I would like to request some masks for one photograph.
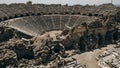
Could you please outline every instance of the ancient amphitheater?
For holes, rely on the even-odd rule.
[[[20,3],[16,3],[14,4],[8,4],[10,5],[4,4],[0,4],[0,67],[3,68],[20,68],[18,67],[22,68],[27,67],[27,68],[31,67],[36,68],[84,68],[100,68],[100,67],[99,63],[97,66],[97,60],[94,59],[103,53],[102,52],[106,50],[104,48],[107,48],[107,45],[112,44],[117,45],[116,43],[120,42],[119,41],[120,35],[119,30],[120,24],[119,26],[120,20],[120,11],[117,7],[110,3],[111,4],[103,4],[98,6],[92,5],[91,6],[87,5],[86,6],[78,5],[68,6],[70,5],[53,4],[49,5],[41,4],[37,4],[25,3],[27,4]],[[79,60],[82,59],[89,59],[89,57],[87,57],[87,55],[91,57],[90,54],[92,55],[95,53],[97,56],[94,56],[95,58],[88,62],[86,60]],[[116,66],[112,66],[112,64],[111,63],[111,67],[108,64],[109,68],[114,68]],[[67,60],[73,57],[77,57],[78,58],[73,58],[72,60]],[[119,65],[115,68],[120,68],[120,63],[118,63]],[[85,53],[87,52],[85,51],[90,52],[89,55]],[[103,47],[103,49],[99,50],[96,50],[100,48]],[[95,51],[92,54],[91,51]],[[118,46],[113,46],[116,47],[120,47]],[[102,53],[98,54],[98,52]],[[92,63],[93,61],[93,65],[91,65]],[[110,45],[108,48],[111,47]]]

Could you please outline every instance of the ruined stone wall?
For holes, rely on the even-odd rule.
[[[26,16],[30,16],[33,15],[31,16],[38,15],[50,15],[54,14],[67,15],[65,14],[74,15],[79,15],[94,16],[106,16],[115,15],[117,11],[117,9],[114,5],[110,4],[105,4],[98,6],[93,6],[85,5],[87,6],[76,5],[70,6],[66,5],[62,5],[58,4],[59,5],[55,4],[48,5],[42,4],[30,4],[32,5],[28,4],[21,4],[23,3],[19,4],[20,3],[16,4],[9,4],[11,5],[4,4],[0,4],[0,15],[1,13],[0,18],[1,21],[4,20],[15,18],[20,17]]]
[[[105,46],[107,44],[115,43],[115,42],[119,40],[120,36],[119,37],[120,33],[117,27],[116,26],[118,25],[120,14],[114,5],[110,4],[106,4],[98,6],[90,6],[88,5],[84,6],[76,5],[72,6],[64,5],[57,5],[51,4],[53,5],[35,4],[11,4],[9,5],[3,4],[1,5],[0,6],[0,11],[1,15],[0,16],[0,20],[2,21],[0,24],[3,23],[5,23],[7,27],[13,28],[13,30],[4,30],[8,28],[2,28],[1,27],[0,38],[0,42],[4,41],[3,44],[0,44],[1,48],[0,52],[2,57],[0,61],[0,66],[8,65],[11,63],[7,63],[8,61],[6,58],[11,59],[9,62],[14,62],[10,64],[14,65],[14,64],[18,58],[19,59],[25,61],[27,61],[23,59],[34,59],[35,57],[35,64],[31,63],[34,65],[38,65],[42,63],[46,63],[50,61],[55,59],[59,53],[61,56],[65,56],[66,55],[64,51],[70,48],[74,49],[76,48],[83,52],[97,48]],[[24,38],[28,38],[32,37],[28,35],[31,34],[34,36],[41,36],[42,33],[53,30],[62,30],[66,29],[66,25],[70,27],[68,34],[69,37],[66,37],[63,41],[63,38],[61,42],[61,38],[57,39],[57,42],[52,40],[53,43],[50,42],[52,41],[42,40],[46,42],[41,42],[36,45],[35,46],[35,48],[38,48],[38,51],[31,47],[34,46],[34,45],[29,45],[30,41],[30,39],[23,39],[25,40],[21,42],[23,43],[17,43],[16,40],[17,42],[16,38],[18,39],[20,40]],[[15,33],[15,29],[16,29],[21,32],[18,32],[16,37],[15,36],[14,31]],[[17,56],[13,59],[10,58],[12,57]],[[28,34],[25,37],[24,33]],[[7,19],[11,19],[7,21],[5,21]],[[11,56],[10,56],[7,54],[12,54]],[[14,43],[11,43],[11,39],[12,41]],[[4,53],[7,55],[1,54],[3,53]],[[11,46],[12,44],[12,48],[11,50]],[[75,26],[78,25],[80,26]],[[43,45],[40,44],[42,43]]]

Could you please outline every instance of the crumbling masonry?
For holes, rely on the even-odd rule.
[[[70,6],[66,5],[54,4],[49,5],[41,4],[19,4],[14,3],[16,4],[9,4],[11,5],[4,4],[0,4],[0,55],[0,66],[4,68],[4,67],[8,66],[19,67],[22,61],[23,65],[23,66],[32,64],[32,66],[36,66],[42,64],[46,64],[54,60],[59,57],[67,57],[67,55],[64,51],[74,49],[76,50],[80,50],[78,51],[83,52],[87,51],[106,46],[107,44],[116,43],[120,38],[120,34],[119,30],[120,24],[119,26],[120,20],[120,11],[117,7],[112,4],[105,4],[97,6],[93,5],[94,6],[85,5],[87,6],[77,5]],[[53,31],[57,31],[59,33],[54,33],[54,37],[49,34],[49,33]],[[12,54],[9,57],[8,54]]]

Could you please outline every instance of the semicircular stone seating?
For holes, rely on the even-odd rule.
[[[33,35],[40,34],[40,36],[43,32],[55,30],[63,30],[65,27],[66,29],[65,24],[66,24],[71,27],[72,27],[76,24],[81,24],[82,22],[86,22],[88,23],[93,21],[97,18],[95,17],[84,16],[78,15],[44,15],[40,16],[31,16],[19,18],[15,18],[15,19],[8,20],[8,27],[14,28],[19,30],[20,31],[24,32],[28,34]]]
[[[64,5],[57,5],[53,4],[49,5],[41,4],[31,4],[31,5],[19,3],[17,4],[12,4],[8,5],[4,4],[0,4],[0,21],[2,22],[6,21],[10,22],[8,24],[9,27],[15,28],[22,31],[22,32],[27,33],[31,35],[42,34],[44,32],[54,30],[61,30],[65,28],[65,24],[71,27],[77,24],[80,24],[84,22],[89,23],[97,18],[101,18],[97,16],[114,15],[117,13],[116,8],[114,5],[110,4],[105,4],[98,6],[93,6],[85,5],[87,6],[76,5],[72,6]],[[120,20],[118,19],[117,19],[118,21]]]

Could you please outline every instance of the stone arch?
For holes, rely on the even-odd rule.
[[[52,13],[50,12],[47,14],[52,15]]]
[[[8,18],[6,17],[4,17],[3,20],[8,20]]]
[[[31,13],[32,17],[33,16],[37,15],[35,13]]]
[[[12,19],[14,17],[10,16],[9,15],[9,19]]]
[[[80,12],[76,13],[80,15],[81,13]]]
[[[61,15],[66,13],[64,13],[64,12],[60,12]]]
[[[72,12],[71,14],[74,15],[76,13]]]
[[[14,15],[14,18],[20,17],[18,15]]]
[[[54,14],[60,14],[58,12],[54,12]]]
[[[86,16],[88,14],[83,13],[82,15]]]
[[[88,16],[93,16],[92,13],[89,13]]]
[[[30,16],[30,14],[28,13],[26,13],[25,16]]]
[[[98,14],[94,14],[94,16],[98,16]]]
[[[20,17],[23,17],[25,15],[21,14],[20,13]]]
[[[1,21],[2,21],[1,17],[0,20]]]
[[[69,14],[69,12],[65,12],[65,14]]]
[[[37,13],[37,15],[41,15],[41,13]]]

